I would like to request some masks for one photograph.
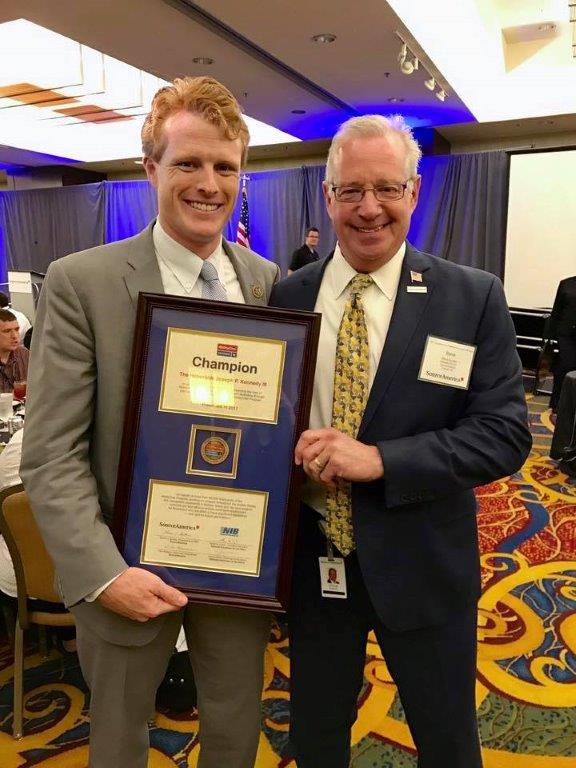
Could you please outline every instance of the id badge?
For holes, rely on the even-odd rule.
[[[319,557],[319,561],[321,588],[322,597],[342,599],[347,599],[346,577],[344,559],[337,557],[332,558],[326,557]]]
[[[476,346],[462,343],[451,340],[429,335],[426,344],[418,378],[419,380],[464,390],[468,390],[476,350]]]

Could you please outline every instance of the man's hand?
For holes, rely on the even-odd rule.
[[[368,482],[384,477],[384,467],[379,451],[375,446],[367,445],[333,428],[326,428],[315,430],[308,430],[302,433],[295,450],[295,460],[297,465],[303,465],[305,472],[313,479],[329,487],[335,487],[339,479],[355,482]]]
[[[183,608],[188,602],[186,595],[162,581],[158,576],[144,569],[134,567],[130,567],[114,580],[98,597],[97,601],[105,608],[133,620],[144,622],[165,613]]]

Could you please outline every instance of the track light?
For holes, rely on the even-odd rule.
[[[398,57],[400,68],[403,74],[409,75],[418,69],[419,63],[418,59],[415,55],[411,61],[408,57],[410,52],[409,51],[406,44],[403,43],[400,53]]]
[[[402,37],[399,32],[395,32],[396,36],[399,40],[401,44],[401,48],[397,58],[398,60],[400,69],[403,74],[410,75],[421,68],[424,77],[426,77],[423,82],[426,89],[433,93],[443,103],[448,95],[446,91],[442,86],[435,76],[431,74],[429,67],[421,62],[418,57],[409,47]]]

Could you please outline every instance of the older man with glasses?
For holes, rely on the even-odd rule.
[[[328,160],[323,194],[339,241],[331,259],[305,267],[273,288],[270,304],[323,313],[310,424],[297,443],[295,458],[307,473],[296,552],[290,620],[291,678],[291,739],[299,768],[346,768],[350,758],[350,730],[356,716],[369,630],[373,630],[396,685],[418,753],[418,768],[479,768],[481,761],[475,706],[476,625],[480,578],[474,488],[514,472],[521,466],[530,448],[520,362],[516,352],[514,331],[500,282],[493,275],[447,262],[414,249],[405,239],[421,187],[417,169],[421,151],[403,120],[370,115],[345,122],[333,141]],[[338,590],[325,587],[330,570],[336,571]]]

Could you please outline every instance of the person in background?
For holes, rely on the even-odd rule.
[[[24,344],[24,339],[27,332],[31,329],[32,325],[28,317],[23,312],[14,309],[11,305],[10,300],[7,294],[0,291],[0,309],[7,309],[12,312],[19,324],[20,341]]]
[[[554,368],[554,378],[553,389],[550,401],[550,407],[555,415],[563,383],[566,373],[576,369],[576,275],[565,279],[559,283],[549,323],[549,337],[558,341],[558,353]]]
[[[181,78],[157,91],[142,130],[144,168],[158,196],[159,217],[137,236],[59,259],[50,265],[40,295],[33,337],[21,475],[47,548],[53,559],[64,600],[75,616],[80,664],[91,693],[90,730],[90,768],[146,768],[148,761],[148,720],[154,709],[154,698],[183,623],[198,693],[200,740],[199,768],[253,768],[260,735],[260,709],[263,680],[263,657],[270,630],[270,615],[266,612],[188,602],[186,595],[143,567],[128,567],[108,528],[112,518],[125,405],[129,394],[130,365],[138,296],[142,291],[265,306],[273,284],[279,277],[279,267],[249,250],[223,240],[222,234],[237,201],[241,170],[247,159],[249,133],[235,98],[222,84],[210,77]]]
[[[11,310],[0,309],[0,392],[9,392],[14,390],[14,382],[27,380],[29,352],[20,342],[19,323]]]
[[[315,227],[310,227],[307,231],[304,244],[299,248],[293,252],[288,271],[288,275],[302,267],[319,259],[319,253],[315,250],[319,239],[319,230]]]
[[[296,547],[289,618],[291,674],[291,742],[299,768],[349,768],[350,734],[363,681],[367,636],[372,629],[397,688],[416,747],[419,768],[479,768],[481,764],[475,701],[477,602],[481,589],[474,488],[519,470],[532,445],[515,336],[500,281],[494,275],[421,253],[405,241],[420,189],[419,146],[401,117],[364,116],[345,122],[330,145],[324,188],[325,202],[339,242],[332,258],[303,268],[274,287],[269,305],[323,313],[309,429],[300,436],[294,458],[307,474]],[[327,564],[336,570],[339,592],[321,589],[320,573]]]

